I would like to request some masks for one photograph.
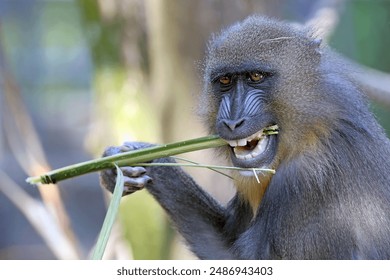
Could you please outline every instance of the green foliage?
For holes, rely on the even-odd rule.
[[[129,240],[133,251],[134,258],[147,260],[152,259],[163,259],[164,254],[163,249],[164,240],[166,239],[165,234],[165,228],[167,221],[164,214],[161,210],[161,208],[148,192],[143,191],[124,198],[120,208],[120,213],[119,218],[122,223],[123,230],[126,240]]]
[[[80,8],[85,30],[89,44],[92,50],[93,61],[96,67],[99,67],[103,65],[122,66],[120,54],[120,43],[123,24],[120,18],[108,22],[103,19],[99,10],[98,1],[92,0],[79,0],[77,2]]]
[[[389,24],[390,14],[390,1],[349,1],[336,31],[332,39],[331,45],[340,52],[353,59],[363,64],[386,72],[390,72],[390,55],[388,49],[390,42]],[[386,107],[379,104],[373,103],[372,109],[374,113],[389,135],[390,135],[390,110]]]

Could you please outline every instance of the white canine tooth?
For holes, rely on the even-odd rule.
[[[266,148],[268,142],[268,138],[263,138],[265,139],[262,139],[259,143],[256,148],[256,152],[258,152],[260,154],[264,152]]]

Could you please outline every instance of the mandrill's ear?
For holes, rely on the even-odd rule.
[[[311,39],[310,45],[313,50],[319,54],[321,54],[321,50],[320,48],[322,41],[322,39],[320,38],[316,38],[312,40]]]
[[[321,47],[322,41],[322,39],[320,38],[316,38],[312,39],[309,39],[308,44],[307,42],[307,47],[306,49],[308,50],[307,54],[309,54],[310,60],[315,63],[318,63],[320,60],[322,53]]]

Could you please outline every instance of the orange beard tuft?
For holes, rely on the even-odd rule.
[[[267,188],[272,177],[272,174],[266,173],[258,176],[260,183],[255,179],[257,178],[253,177],[247,177],[236,174],[232,175],[235,179],[235,184],[237,189],[237,193],[241,196],[242,199],[248,202],[251,207],[253,211],[254,216],[255,216],[264,194]]]

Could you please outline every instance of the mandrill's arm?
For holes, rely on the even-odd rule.
[[[157,167],[153,166],[148,168],[136,167],[126,167],[122,168],[125,178],[125,191],[124,195],[134,192],[145,187],[155,198],[166,211],[195,254],[200,258],[215,259],[232,259],[233,257],[228,251],[228,239],[224,234],[224,228],[228,218],[228,211],[195,183],[193,179],[178,167]],[[121,152],[142,148],[148,146],[148,144],[140,143],[127,143],[123,146],[119,147],[111,147],[105,150],[104,156],[108,156]],[[110,191],[113,191],[116,175],[114,170],[105,170],[100,173],[101,184]],[[170,158],[159,159],[158,162],[175,162]]]

